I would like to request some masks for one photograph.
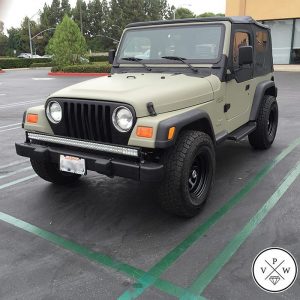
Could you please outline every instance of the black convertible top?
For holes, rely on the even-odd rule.
[[[269,29],[270,28],[256,21],[251,17],[249,16],[233,16],[231,17],[212,17],[196,18],[184,19],[166,20],[150,21],[144,22],[140,22],[132,23],[127,25],[126,28],[145,26],[149,26],[165,24],[176,24],[202,22],[213,22],[224,21],[228,21],[234,24],[254,24],[265,29]]]

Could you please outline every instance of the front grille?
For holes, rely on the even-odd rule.
[[[127,145],[136,121],[136,116],[133,107],[127,104],[123,103],[104,101],[100,101],[84,99],[54,98],[47,99],[46,107],[49,101],[56,101],[61,105],[63,112],[63,117],[60,123],[55,124],[50,121],[49,122],[55,136],[56,135],[89,141],[93,141],[123,145]],[[112,115],[114,110],[120,106],[125,106],[132,112],[134,120],[132,129],[129,131],[124,133],[117,130],[112,123]]]
[[[111,123],[111,107],[107,105],[103,105],[99,103],[90,103],[63,101],[63,110],[67,136],[86,140],[99,141],[111,143],[112,142]]]

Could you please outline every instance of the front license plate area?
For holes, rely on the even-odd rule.
[[[86,174],[86,172],[85,159],[80,158],[72,156],[62,155],[60,155],[60,171],[62,171],[70,173],[82,175]]]

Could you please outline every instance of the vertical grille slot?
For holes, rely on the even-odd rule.
[[[104,142],[112,143],[111,112],[111,108],[109,105],[95,102],[91,102],[86,101],[85,103],[79,101],[73,100],[75,101],[65,101],[63,102],[65,133],[68,136],[80,139],[90,140]]]

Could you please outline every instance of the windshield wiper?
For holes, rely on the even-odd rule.
[[[198,70],[192,66],[192,65],[187,62],[186,63],[186,58],[184,58],[177,56],[162,56],[164,57],[160,57],[162,58],[171,60],[180,61],[188,66],[193,72],[198,73]]]
[[[124,57],[122,58],[121,59],[121,60],[125,60],[130,61],[137,62],[144,66],[147,71],[151,71],[152,69],[142,62],[143,59],[134,57]]]

